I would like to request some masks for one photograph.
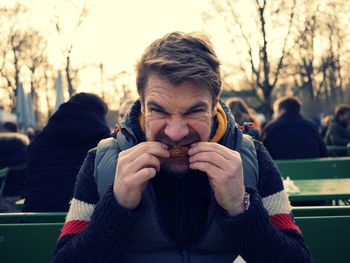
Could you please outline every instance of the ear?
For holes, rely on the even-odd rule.
[[[217,111],[217,106],[219,102],[218,96],[213,102],[212,116],[214,117],[216,115]]]
[[[144,116],[145,114],[145,110],[144,101],[142,100],[140,100],[141,104],[141,112]]]

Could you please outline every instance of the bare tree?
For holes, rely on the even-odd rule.
[[[330,1],[315,1],[305,0],[298,5],[298,15],[297,19],[298,24],[295,44],[289,51],[286,56],[286,62],[283,70],[284,74],[294,78],[293,82],[296,88],[294,93],[302,98],[304,102],[304,107],[310,116],[318,115],[321,112],[331,112],[337,102],[343,100],[344,80],[344,72],[343,68],[348,47],[343,45],[346,41],[346,26],[340,18],[342,13],[346,14],[346,5],[345,1],[338,0]]]
[[[74,95],[76,88],[74,85],[79,71],[79,67],[73,67],[72,65],[71,56],[74,49],[74,45],[75,43],[70,39],[65,46],[61,48],[65,58],[65,71],[66,79],[68,87],[68,92],[70,96]],[[74,33],[78,33],[77,32],[83,23],[87,16],[89,12],[87,1],[84,1],[83,6],[80,8],[79,6],[75,6],[73,1],[71,1],[71,6],[78,10],[77,14],[78,14],[77,18],[72,27]],[[55,15],[55,20],[54,22],[57,33],[63,38],[66,37],[62,24],[62,21],[65,19],[64,14],[60,13]]]
[[[260,96],[266,118],[272,117],[271,96],[272,92],[276,85],[279,78],[280,71],[283,65],[284,58],[293,22],[296,0],[290,1],[276,1],[256,0],[248,3],[255,6],[255,14],[251,16],[250,23],[246,23],[248,14],[239,10],[237,1],[228,0],[222,1],[216,0],[212,0],[212,4],[219,15],[225,17],[226,26],[229,33],[231,42],[238,53],[246,52],[243,58],[240,62],[241,71],[244,72],[246,78]],[[274,39],[274,31],[283,29],[283,38],[279,45],[272,43]],[[249,27],[253,22],[255,16],[256,18],[254,32]],[[277,58],[276,53],[280,53]],[[275,48],[272,49],[273,44]]]
[[[23,56],[23,51],[27,49],[29,43],[27,37],[27,33],[19,28],[18,24],[18,18],[22,15],[27,11],[25,7],[18,3],[13,7],[1,7],[0,10],[2,26],[1,30],[2,40],[2,45],[1,52],[2,59],[0,72],[3,78],[6,82],[9,96],[12,102],[11,109],[14,112],[17,93],[17,88],[19,84],[19,76],[21,69],[21,59]]]
[[[344,55],[343,44],[345,41],[345,36],[346,34],[344,30],[347,26],[340,22],[340,13],[346,8],[346,4],[344,2],[334,1],[329,1],[327,5],[327,12],[324,20],[325,22],[321,28],[323,36],[327,39],[328,45],[326,49],[321,58],[320,72],[322,73],[322,81],[319,86],[330,95],[334,103],[338,103],[342,101],[343,93],[343,83],[342,68],[341,57]]]
[[[33,100],[35,116],[36,120],[40,119],[39,118],[39,94],[40,90],[42,90],[41,86],[45,85],[45,71],[49,64],[47,54],[47,42],[37,31],[33,30],[27,35],[32,46],[30,50],[27,51],[26,65],[30,72],[30,92]]]

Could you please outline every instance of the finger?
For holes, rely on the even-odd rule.
[[[201,142],[199,143],[193,144],[188,152],[189,156],[192,156],[200,152],[215,152],[219,154],[224,157],[224,158],[229,160],[230,159],[230,154],[236,155],[236,156],[240,154],[236,151],[234,151],[222,145],[216,143],[208,142]]]
[[[118,162],[119,164],[119,160],[123,162],[124,163],[128,163],[132,162],[139,156],[145,153],[148,153],[159,158],[169,158],[170,154],[168,150],[167,151],[167,146],[158,142],[152,142],[148,143],[142,143],[119,153]]]
[[[156,169],[157,173],[160,169],[160,160],[156,157],[153,155],[149,153],[143,153],[137,157],[131,162],[129,163],[130,169],[132,169],[134,171],[138,171],[142,169],[143,168],[147,168],[151,167],[155,169]]]
[[[218,167],[207,162],[197,162],[193,163],[190,163],[189,167],[194,170],[198,170],[204,172],[210,177],[214,177],[214,175],[218,175],[224,173],[224,171]]]
[[[224,170],[229,167],[230,162],[225,158],[221,155],[215,152],[200,152],[190,157],[189,160],[190,163],[202,162],[206,162],[211,164],[215,166]]]
[[[156,171],[154,168],[150,167],[146,168],[144,168],[135,173],[131,174],[130,175],[123,178],[123,185],[128,189],[133,189],[137,188],[141,186],[147,182],[156,175]]]
[[[150,154],[146,153],[143,154],[139,156],[138,156],[134,159],[131,161],[126,160],[128,159],[118,159],[117,169],[119,174],[122,176],[127,176],[131,174],[137,173],[140,170],[144,168],[153,168],[157,171],[161,170],[160,169],[160,160],[156,157]]]
[[[169,147],[164,144],[157,142],[144,142],[124,151],[120,152],[118,159],[122,159],[126,162],[132,162],[138,156],[139,156],[144,153],[148,153],[159,158],[169,158],[170,154],[168,150],[166,149]]]

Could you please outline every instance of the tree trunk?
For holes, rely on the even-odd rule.
[[[71,70],[70,67],[70,58],[69,53],[66,57],[66,67],[65,67],[67,83],[68,87],[69,97],[72,97],[73,96],[75,92],[72,81],[70,70]]]

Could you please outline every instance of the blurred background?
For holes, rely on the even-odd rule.
[[[209,35],[222,63],[224,98],[235,96],[243,97],[265,121],[271,119],[273,113],[272,104],[276,98],[286,95],[296,96],[302,100],[304,115],[309,118],[317,118],[333,113],[335,105],[350,102],[350,9],[349,0],[276,0],[272,1],[254,0],[151,0],[147,1],[97,0],[6,0],[0,2],[0,121],[17,121],[21,129],[43,127],[59,105],[78,92],[92,92],[102,97],[109,107],[108,121],[111,127],[116,123],[119,108],[123,100],[137,98],[135,83],[134,66],[145,47],[157,38],[176,30],[188,32],[201,31]]]

